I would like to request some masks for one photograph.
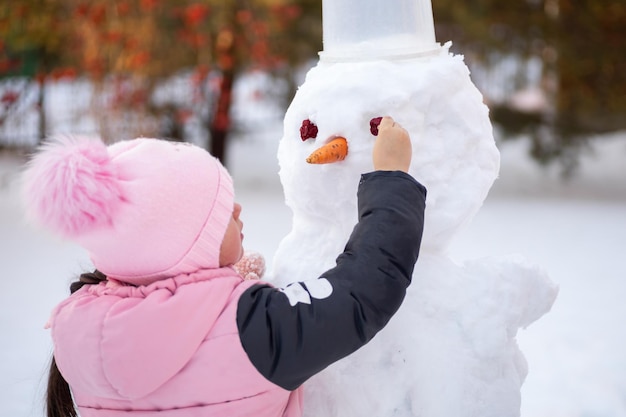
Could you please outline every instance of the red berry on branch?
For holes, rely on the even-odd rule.
[[[373,134],[371,135],[377,136],[378,134],[378,127],[382,120],[382,117],[376,117],[370,120],[370,132]]]
[[[316,138],[318,133],[318,127],[312,122],[308,119],[307,119],[302,122],[302,124],[300,128],[300,134],[302,141],[304,141],[311,138]]]

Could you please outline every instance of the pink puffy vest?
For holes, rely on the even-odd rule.
[[[143,287],[116,285],[114,281],[84,287],[54,309],[51,321],[55,357],[60,371],[71,386],[81,417],[214,417],[297,417],[302,415],[302,389],[290,392],[268,381],[255,369],[241,345],[236,324],[237,302],[242,292],[259,281],[244,281],[229,267],[166,279]]]

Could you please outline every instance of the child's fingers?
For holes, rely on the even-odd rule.
[[[402,139],[405,137],[408,139],[408,132],[400,124],[395,121],[392,117],[387,116],[382,119],[380,124],[378,128],[380,136],[381,134],[383,137],[392,138],[395,140]]]
[[[408,133],[399,123],[395,122],[393,118],[386,116],[381,121],[379,128],[379,137],[386,139],[384,140],[403,141],[410,142]]]
[[[385,130],[395,126],[395,122],[392,117],[388,116],[384,116],[386,117],[383,117],[378,128],[379,130],[379,135],[381,130]]]
[[[384,117],[379,126],[379,134],[374,144],[373,155],[374,168],[377,170],[399,170],[407,172],[411,161],[411,145],[410,138],[407,131],[390,117]]]

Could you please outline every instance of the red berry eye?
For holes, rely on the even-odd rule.
[[[382,117],[377,117],[370,120],[370,133],[371,131],[372,135],[377,136],[378,134],[378,127],[382,120]]]
[[[302,124],[300,128],[300,134],[302,141],[304,141],[311,138],[316,138],[316,137],[318,133],[318,127],[312,122],[308,119],[307,119],[302,122]]]

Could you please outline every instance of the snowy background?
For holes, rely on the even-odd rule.
[[[567,182],[561,181],[558,167],[541,169],[527,157],[526,143],[519,141],[499,144],[502,157],[501,173],[484,206],[471,224],[453,246],[454,259],[519,253],[547,270],[561,290],[552,311],[519,335],[520,345],[529,363],[530,372],[523,388],[522,417],[626,417],[626,264],[624,257],[626,240],[626,133],[600,137],[583,157],[578,174]],[[23,160],[13,155],[0,153],[0,263],[3,267],[3,290],[0,295],[0,417],[41,417],[47,367],[51,350],[48,332],[42,329],[51,308],[67,294],[69,283],[80,273],[91,268],[88,258],[80,248],[28,227],[23,221],[17,195],[17,176]],[[279,181],[276,151],[282,132],[279,120],[253,135],[241,134],[230,144],[228,164],[235,180],[237,199],[243,206],[245,247],[264,253],[269,265],[280,240],[290,230],[291,212],[285,207]]]

